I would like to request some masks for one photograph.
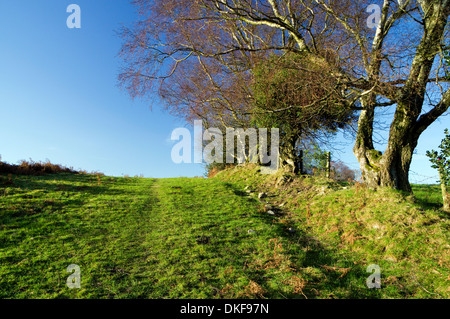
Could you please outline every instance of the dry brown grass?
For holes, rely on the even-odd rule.
[[[292,288],[292,292],[297,295],[301,294],[302,295],[307,299],[306,295],[304,294],[303,289],[305,288],[307,281],[298,275],[295,275],[291,277],[284,283],[288,285]]]
[[[72,168],[68,168],[58,164],[53,164],[49,161],[45,162],[34,162],[31,158],[29,162],[24,160],[20,161],[19,165],[16,165],[3,162],[0,162],[0,174],[29,175],[42,175],[46,174],[67,173],[72,173],[74,174],[79,173]]]
[[[329,271],[335,272],[339,272],[340,274],[339,278],[341,278],[345,276],[351,269],[351,268],[332,267],[326,265],[322,265],[321,267],[326,270]]]
[[[218,166],[214,166],[214,167],[208,170],[207,175],[208,178],[212,178],[217,175],[220,171],[226,170],[232,168],[236,167],[235,166],[234,164],[226,164],[226,165],[222,167]]]
[[[256,297],[260,298],[264,298],[264,294],[266,293],[266,290],[260,286],[260,285],[253,281],[250,281],[249,285],[247,285],[246,290],[245,288],[244,295],[247,297],[252,298]]]
[[[97,179],[97,184],[99,187],[102,183],[101,179],[101,175],[97,173],[96,175]]]
[[[270,239],[268,243],[269,253],[267,253],[261,258],[254,261],[250,267],[253,267],[260,270],[265,270],[276,269],[283,272],[288,272],[293,270],[293,268],[289,255],[284,252],[283,246],[281,242],[278,238]]]

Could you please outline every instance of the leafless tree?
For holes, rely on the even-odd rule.
[[[447,38],[447,29],[450,6],[450,0],[378,0],[381,10],[380,21],[375,31],[367,27],[367,3],[357,0],[340,1],[334,0],[172,0],[161,1],[135,0],[143,19],[122,32],[125,42],[121,53],[126,62],[120,80],[133,96],[146,96],[157,88],[166,96],[176,88],[172,83],[177,83],[184,89],[183,75],[193,80],[187,90],[193,92],[200,87],[201,94],[193,94],[177,106],[190,109],[185,113],[203,116],[221,115],[215,120],[227,122],[229,117],[237,121],[245,119],[245,109],[249,108],[246,82],[252,65],[272,53],[281,54],[288,52],[306,57],[314,65],[321,65],[339,89],[347,107],[352,108],[359,114],[354,153],[360,164],[363,179],[370,187],[387,186],[410,191],[408,173],[414,150],[423,131],[448,110],[450,101],[450,92],[443,72],[445,64],[443,59]],[[393,114],[386,148],[383,153],[375,150],[373,139],[377,113],[380,108],[390,108]],[[221,107],[223,112],[207,111]]]

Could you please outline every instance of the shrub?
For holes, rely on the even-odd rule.
[[[68,168],[58,164],[53,164],[48,160],[45,162],[36,162],[30,159],[30,161],[21,160],[18,165],[16,165],[3,162],[0,161],[0,174],[5,174],[28,175],[42,175],[47,174],[66,173],[70,173],[74,174],[79,173],[72,168]]]
[[[450,204],[449,195],[447,189],[450,185],[450,134],[448,129],[444,129],[445,136],[440,145],[439,144],[440,151],[438,152],[434,150],[425,152],[428,158],[429,156],[432,167],[438,170],[439,174],[443,198],[444,210],[450,211]]]

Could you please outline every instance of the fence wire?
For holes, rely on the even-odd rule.
[[[415,172],[417,171],[410,170],[409,173],[410,182],[413,184],[438,184],[439,182],[439,176],[437,175],[425,175]],[[361,171],[358,165],[354,163],[349,163],[339,159],[336,160],[344,164],[350,169],[354,171],[356,175],[355,179],[361,181]]]

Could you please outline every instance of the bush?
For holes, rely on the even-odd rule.
[[[434,150],[426,152],[427,157],[429,157],[432,167],[438,170],[440,179],[443,200],[444,210],[450,211],[450,200],[447,188],[450,186],[450,133],[448,129],[444,129],[445,136],[438,148],[441,150],[438,152]]]
[[[0,161],[0,174],[5,174],[28,175],[42,175],[46,174],[69,173],[75,174],[79,173],[71,168],[64,167],[58,164],[53,164],[49,161],[45,162],[35,162],[30,159],[30,161],[21,160],[18,165],[16,165],[3,162]]]
[[[353,181],[356,179],[356,175],[355,171],[351,169],[344,163],[340,161],[336,161],[338,162],[331,162],[331,168],[332,166],[331,173],[331,178],[337,181]]]

